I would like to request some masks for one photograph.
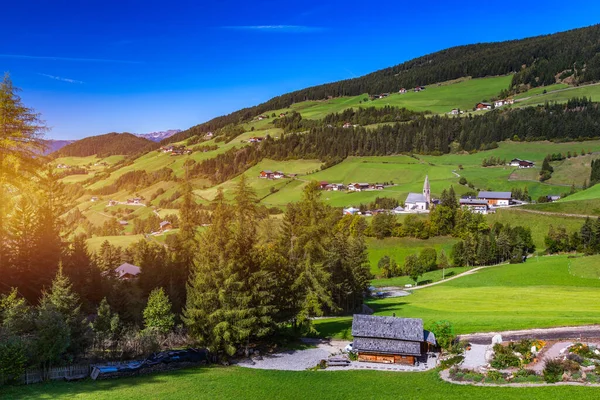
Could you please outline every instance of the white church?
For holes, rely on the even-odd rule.
[[[407,212],[429,212],[431,204],[430,187],[428,176],[426,176],[424,183],[423,190],[423,194],[417,193],[409,193],[406,199],[404,209]]]

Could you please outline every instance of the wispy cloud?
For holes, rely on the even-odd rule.
[[[266,32],[274,32],[297,33],[306,33],[321,32],[327,29],[320,27],[300,25],[250,25],[246,26],[224,26],[220,29],[237,30],[255,31]]]
[[[46,77],[52,79],[64,82],[78,84],[84,84],[84,82],[83,81],[67,78],[65,78],[48,74],[40,73],[38,73],[38,75]]]
[[[0,54],[0,58],[24,59],[33,60],[42,60],[61,61],[84,62],[107,63],[113,63],[136,64],[140,64],[143,62],[137,61],[108,59],[83,58],[67,57],[42,56],[28,55],[6,54]]]

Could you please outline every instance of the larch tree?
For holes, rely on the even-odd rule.
[[[0,274],[4,274],[7,267],[6,246],[6,238],[7,230],[6,223],[8,215],[12,213],[12,199],[21,192],[30,187],[31,178],[36,176],[41,163],[39,152],[43,148],[42,137],[47,128],[36,112],[23,104],[18,94],[20,90],[14,86],[10,78],[6,73],[0,85]]]

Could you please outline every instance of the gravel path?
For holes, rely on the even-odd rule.
[[[500,334],[503,341],[517,341],[526,338],[532,338],[544,340],[576,339],[580,341],[586,338],[600,338],[600,325],[590,325],[586,326],[549,328],[522,330],[517,330],[498,332],[477,333],[464,335],[459,335],[460,339],[468,341],[472,344],[490,344],[493,336]]]
[[[292,350],[274,354],[265,355],[261,357],[255,357],[238,362],[238,366],[259,369],[280,370],[300,371],[315,367],[322,359],[327,359],[333,354],[339,354],[349,342],[336,340],[329,341],[305,339],[303,341],[316,345],[316,348],[301,350]],[[372,363],[353,361],[349,366],[343,367],[329,367],[323,371],[362,370],[396,371],[407,372],[419,372],[429,370],[437,366],[438,358],[430,358],[426,363],[422,363],[417,366],[412,366],[397,364]]]
[[[463,368],[475,370],[482,366],[484,366],[488,364],[485,358],[486,351],[492,346],[487,345],[483,345],[473,344],[470,350],[465,351],[465,357],[461,365]]]
[[[260,357],[241,361],[237,364],[243,367],[262,369],[299,371],[316,366],[322,359],[326,359],[331,355],[335,353],[339,353],[350,341],[333,341],[318,341],[315,348],[303,350],[293,350],[285,351],[280,353],[265,355]]]

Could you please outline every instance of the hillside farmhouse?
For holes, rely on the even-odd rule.
[[[259,143],[263,141],[265,139],[262,137],[251,137],[248,141],[248,142],[253,143]]]
[[[161,232],[165,232],[170,230],[172,229],[172,225],[171,222],[167,221],[163,221],[159,223],[160,229]]]
[[[407,93],[407,90],[405,88],[401,88],[398,93],[403,94]]]
[[[490,103],[480,102],[481,103],[477,103],[475,107],[476,110],[490,110],[492,109],[492,105]]]
[[[497,109],[497,107],[501,107],[505,105],[510,105],[514,104],[514,100],[512,99],[505,99],[501,100],[496,100],[494,103],[494,105]]]
[[[343,215],[354,215],[358,213],[359,213],[360,209],[352,207],[348,207],[348,208],[343,209]]]
[[[479,199],[469,198],[461,198],[459,202],[461,208],[465,209],[469,209],[472,213],[486,214],[490,211],[489,208],[488,201]]]
[[[516,158],[512,160],[511,161],[509,165],[512,166],[522,168],[531,168],[535,166],[535,163],[531,161],[527,160],[523,160]]]
[[[423,329],[423,319],[386,317],[359,314],[353,316],[352,333],[354,338],[353,349],[358,353],[358,361],[394,364],[402,364],[413,365],[420,357],[425,356],[427,352],[432,351],[437,345],[434,334]]]
[[[419,92],[425,90],[425,87],[423,86],[418,86],[414,88],[414,92]]]
[[[353,191],[360,192],[364,190],[366,190],[370,188],[370,185],[367,183],[350,183],[352,184],[348,185],[348,190]]]
[[[460,110],[457,108],[453,109],[452,109],[449,114],[454,115],[458,115],[460,114]]]
[[[426,176],[424,183],[423,190],[423,194],[415,193],[409,193],[406,199],[404,207],[405,211],[421,212],[429,210],[431,205],[430,186],[428,176]]]
[[[115,272],[118,279],[123,280],[128,280],[136,278],[141,272],[140,267],[128,263],[124,263],[115,269]]]
[[[509,206],[512,202],[512,192],[502,192],[484,191],[480,191],[477,197],[480,200],[484,200],[488,202],[488,206],[500,207],[505,206]]]

